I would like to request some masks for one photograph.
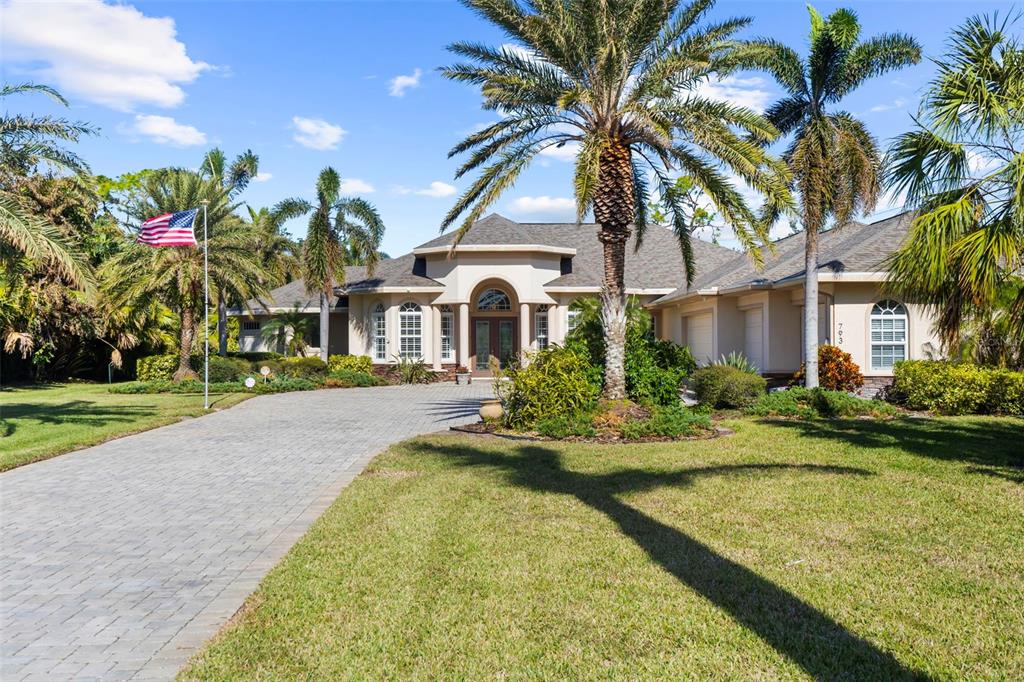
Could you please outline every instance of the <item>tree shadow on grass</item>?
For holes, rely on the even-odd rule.
[[[5,424],[0,430],[6,436],[13,434],[19,425],[15,420],[23,422],[32,421],[45,425],[71,424],[92,427],[101,427],[111,423],[123,423],[135,421],[141,417],[154,416],[157,412],[156,407],[136,406],[123,406],[109,407],[85,400],[73,400],[68,402],[42,405],[38,403],[22,403],[6,404],[1,407]]]
[[[948,419],[910,418],[886,420],[770,421],[773,426],[798,431],[800,436],[841,442],[864,448],[878,449],[895,447],[919,456],[946,461],[958,461],[973,465],[966,468],[968,472],[992,476],[1019,483],[1024,481],[1024,420],[1011,418],[1001,419],[979,417],[974,419],[953,420]]]
[[[627,469],[605,474],[588,474],[565,469],[557,452],[540,446],[522,446],[507,454],[454,443],[443,446],[419,442],[410,446],[416,451],[451,460],[466,466],[487,468],[501,472],[514,484],[534,491],[570,495],[609,518],[658,565],[726,613],[816,679],[927,679],[925,674],[902,665],[895,657],[855,634],[812,605],[692,537],[622,502],[617,496],[667,486],[688,486],[700,477],[749,472],[793,471],[852,476],[870,476],[872,472],[852,467],[786,464],[725,465],[663,472]]]

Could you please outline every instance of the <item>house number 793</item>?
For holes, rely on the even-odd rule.
[[[841,346],[843,343],[843,322],[838,322],[837,325],[837,345]]]

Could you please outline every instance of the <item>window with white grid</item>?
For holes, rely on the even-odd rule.
[[[422,312],[420,306],[411,302],[406,302],[399,309],[399,353],[402,358],[418,359],[422,358]]]
[[[537,348],[539,350],[547,349],[549,340],[548,323],[548,306],[543,304],[538,306],[535,316],[535,333]]]
[[[440,337],[442,362],[448,362],[454,361],[455,356],[454,347],[454,314],[451,308],[446,305],[441,308],[440,324],[441,322]]]
[[[878,302],[873,306],[870,317],[870,332],[871,366],[872,370],[890,370],[896,362],[907,359],[907,342],[908,320],[906,308],[900,303],[889,299]]]
[[[374,310],[372,317],[374,359],[378,361],[383,361],[387,360],[387,330],[385,310],[384,305],[379,303]]]

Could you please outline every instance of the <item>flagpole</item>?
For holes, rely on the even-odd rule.
[[[205,341],[204,364],[204,410],[209,410],[209,332],[208,319],[209,297],[208,256],[207,208],[209,201],[204,199],[202,202],[204,213],[204,337]]]

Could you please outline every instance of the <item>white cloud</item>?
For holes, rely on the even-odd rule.
[[[266,182],[272,179],[273,175],[268,172],[258,172],[256,176],[252,177],[254,182]]]
[[[440,181],[432,181],[428,188],[416,189],[405,186],[399,185],[392,187],[392,191],[397,194],[402,195],[414,194],[438,198],[443,197],[450,196],[456,193],[458,189],[454,186]]]
[[[403,97],[406,90],[419,87],[422,73],[421,68],[415,68],[411,75],[399,75],[393,78],[389,82],[389,95],[396,97]]]
[[[902,98],[898,98],[889,103],[881,104],[870,108],[869,111],[874,113],[887,111],[904,108],[906,100]]]
[[[192,146],[205,144],[207,139],[206,135],[193,126],[178,123],[171,117],[156,115],[136,115],[134,124],[127,132],[144,136],[159,144],[168,144],[180,146]]]
[[[21,64],[34,79],[51,82],[66,95],[77,96],[118,110],[129,111],[141,104],[171,107],[181,104],[186,96],[180,85],[190,83],[211,65],[189,58],[184,44],[177,39],[174,19],[167,17],[149,17],[130,5],[104,3],[99,0],[83,0],[79,2],[40,2],[6,1],[1,3],[0,43],[4,46],[4,62]]]
[[[516,214],[532,216],[554,221],[571,221],[576,219],[576,203],[574,199],[563,197],[552,197],[544,195],[535,197],[529,196],[519,197],[511,202],[510,211]]]
[[[365,194],[372,193],[376,190],[371,184],[360,179],[354,178],[346,178],[341,181],[340,186],[341,192],[345,194]]]
[[[723,78],[702,82],[696,90],[698,95],[714,100],[723,101],[738,106],[746,107],[758,112],[763,112],[773,97],[773,93],[768,87],[768,83],[764,78],[756,76],[748,77],[727,76]]]
[[[347,132],[339,126],[330,123],[324,120],[293,116],[292,123],[296,131],[293,138],[297,143],[305,147],[316,150],[331,150],[335,149]]]

